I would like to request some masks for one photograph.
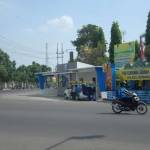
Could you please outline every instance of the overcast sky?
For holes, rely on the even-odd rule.
[[[48,42],[49,66],[55,67],[54,66],[56,63],[56,48],[57,42],[64,44],[64,49],[65,53],[64,62],[68,61],[68,53],[65,49],[74,49],[70,41],[75,39],[77,35],[76,33],[77,29],[80,29],[83,25],[90,24],[94,24],[100,26],[104,29],[105,36],[107,41],[110,42],[110,32],[111,26],[113,21],[118,21],[120,26],[121,30],[126,32],[125,37],[125,41],[139,40],[140,34],[144,33],[146,28],[147,15],[150,9],[150,0],[0,0],[0,47],[9,54],[12,60],[16,60],[17,65],[26,64],[26,65],[30,64],[33,60],[45,65],[45,43]]]

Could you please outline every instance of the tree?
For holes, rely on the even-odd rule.
[[[97,48],[92,49],[91,51],[91,55],[90,55],[89,59],[92,59],[91,63],[92,61],[93,63],[92,64],[96,66],[98,65],[102,65],[107,62],[108,62],[108,57],[106,57],[105,52],[106,52],[106,48],[105,45],[100,42],[99,41]]]
[[[145,40],[146,43],[144,44],[149,45],[150,43],[150,12],[149,10],[147,23],[146,29]]]
[[[147,23],[146,29],[145,38],[146,49],[145,47],[145,56],[147,59],[147,61],[150,61],[150,12],[149,10]]]
[[[13,80],[12,79],[12,75],[11,77],[12,71],[12,62],[11,62],[9,57],[7,53],[6,53],[0,49],[0,60],[1,70],[0,74],[1,72],[1,77],[5,75],[5,77],[1,79],[4,79],[1,81],[5,82]]]
[[[14,61],[10,61],[8,54],[3,51],[0,48],[0,88],[1,88],[4,82],[15,81],[17,86],[21,86],[22,83],[26,83],[26,86],[29,82],[30,83],[34,84],[36,82],[35,79],[35,73],[40,72],[52,71],[51,70],[51,68],[44,65],[41,65],[35,62],[32,62],[32,65],[27,66],[23,65],[22,65],[17,68],[16,67],[16,62]]]
[[[41,71],[44,72],[51,71],[51,68],[46,66],[47,65],[41,65]]]
[[[72,44],[75,46],[78,53],[78,59],[76,60],[79,60],[83,62],[96,65],[97,64],[96,61],[99,57],[104,57],[105,51],[106,51],[106,47],[104,33],[102,28],[95,25],[87,24],[89,25],[84,25],[81,29],[77,31],[78,35],[79,36],[75,39],[77,40],[72,41]]]
[[[15,81],[20,82],[27,82],[28,81],[28,77],[27,68],[25,65],[23,65],[19,66],[16,70],[15,75]]]
[[[52,71],[51,70],[51,68],[44,65],[41,65],[35,62],[32,62],[32,65],[29,65],[27,68],[27,70],[29,81],[30,82],[34,83],[35,81],[35,73],[42,72]]]
[[[140,45],[138,41],[136,39],[135,44],[135,62],[139,57],[140,59],[140,52],[139,54],[140,50]]]
[[[109,48],[109,58],[111,63],[114,63],[114,45],[122,43],[122,38],[121,31],[120,31],[118,22],[113,22],[111,29],[111,40]]]
[[[102,40],[99,38],[104,38],[100,36],[102,35],[100,34],[104,34],[102,33],[102,29],[99,27],[95,25],[89,24],[88,25],[84,25],[81,29],[77,31],[77,35],[79,36],[77,38],[74,42],[73,40],[72,43],[75,47],[76,46],[78,52],[80,50],[80,46],[84,46],[97,47],[97,44],[99,40]]]
[[[145,55],[147,59],[148,62],[150,62],[150,44],[148,45],[146,45],[145,51]]]
[[[5,82],[7,80],[8,74],[8,73],[4,65],[0,65],[0,83]]]

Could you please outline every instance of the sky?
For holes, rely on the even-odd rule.
[[[111,26],[113,21],[118,21],[121,31],[125,32],[124,39],[126,42],[135,40],[139,40],[139,36],[145,32],[148,13],[150,10],[150,0],[0,0],[0,48],[9,54],[11,60],[15,60],[18,66],[23,64],[28,65],[35,61],[41,64],[45,64],[45,47],[46,41],[48,44],[48,54],[49,58],[48,65],[53,68],[55,67],[57,61],[56,56],[57,43],[59,43],[59,51],[61,51],[61,43],[63,43],[64,57],[64,62],[67,62],[69,57],[69,49],[73,49],[76,57],[75,47],[71,43],[71,41],[76,39],[77,35],[77,30],[82,28],[83,25],[92,24],[98,25],[103,28],[107,42],[110,43],[110,34]]]

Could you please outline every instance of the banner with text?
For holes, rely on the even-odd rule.
[[[120,69],[119,71],[122,75],[125,80],[150,80],[150,68],[139,68],[135,69],[125,70]]]
[[[125,66],[127,64],[132,64],[134,60],[135,54],[135,42],[128,42],[130,43],[126,43],[115,45],[114,48],[114,59],[116,68],[121,68]]]

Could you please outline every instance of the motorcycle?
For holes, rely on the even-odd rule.
[[[78,92],[80,93],[75,94],[75,96],[73,96],[72,90],[68,88],[64,91],[64,99],[69,100],[67,99],[80,100],[88,100],[88,95],[83,94],[83,91]]]
[[[142,101],[140,101],[140,98],[136,95],[138,94],[134,93],[130,92],[129,94],[131,98],[131,104],[129,105],[125,105],[122,101],[117,98],[114,98],[112,102],[112,108],[113,112],[118,114],[122,112],[123,111],[137,111],[138,114],[146,114],[148,110],[147,105],[147,104]]]

